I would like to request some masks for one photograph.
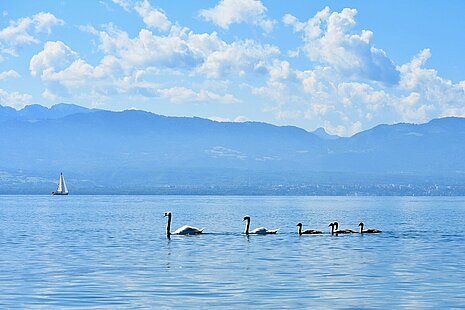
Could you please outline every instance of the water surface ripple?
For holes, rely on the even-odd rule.
[[[0,196],[0,308],[7,308],[137,308],[210,307],[241,308],[321,308],[329,306],[337,308],[450,308],[465,307],[465,198],[333,197],[227,197],[183,196]],[[206,228],[204,236],[174,236],[168,241],[165,236],[166,219],[162,217],[165,210],[173,211],[173,230],[185,224]],[[382,229],[383,233],[375,235],[328,235],[328,224],[336,219],[342,228],[355,228],[363,220],[367,226]],[[277,235],[244,237],[242,217],[247,214],[252,217],[251,227],[281,228]],[[326,234],[298,237],[295,225],[301,221],[305,228],[322,229]]]

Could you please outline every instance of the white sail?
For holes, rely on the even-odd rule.
[[[64,178],[62,173],[61,172],[59,179],[57,188],[56,192],[52,192],[53,195],[68,195],[69,192],[68,191]]]
[[[68,190],[63,176],[61,173],[62,187],[62,193],[64,194],[68,194]]]
[[[63,178],[62,174],[60,174],[59,181],[58,180],[58,185],[56,193],[61,194],[63,191]]]

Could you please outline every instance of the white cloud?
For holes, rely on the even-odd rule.
[[[353,29],[356,24],[355,17],[357,10],[346,8],[339,12],[333,12],[327,7],[305,22],[299,22],[297,18],[288,14],[283,17],[283,22],[288,25],[292,25],[295,32],[303,32],[303,36],[304,44],[303,48],[310,60],[324,64],[332,67],[351,79],[364,79],[381,82],[390,85],[394,85],[398,83],[399,79],[399,73],[391,60],[389,59],[384,51],[375,47],[372,42],[373,33],[367,30],[363,30],[359,33],[355,33]]]
[[[223,49],[229,47],[226,43],[218,39],[215,33],[211,35],[204,34],[198,35],[184,31],[171,32],[166,36],[157,36],[146,30],[142,30],[138,37],[130,39],[127,34],[110,27],[111,33],[104,31],[100,32],[89,29],[101,37],[100,49],[106,53],[113,53],[104,56],[98,65],[92,66],[84,60],[74,51],[61,41],[47,42],[42,51],[32,57],[30,64],[31,75],[40,77],[45,83],[46,89],[43,93],[44,98],[53,99],[69,96],[78,93],[82,93],[82,89],[86,88],[86,93],[93,93],[106,98],[114,94],[125,94],[137,96],[169,98],[170,102],[200,102],[237,103],[241,101],[225,90],[222,94],[202,87],[198,92],[184,86],[174,86],[164,87],[159,84],[145,81],[145,78],[149,78],[155,74],[176,75],[176,71],[199,74],[200,65],[212,53],[212,49]],[[241,55],[248,62],[254,56]],[[246,46],[250,47],[254,45],[249,42]]]
[[[86,60],[61,41],[47,42],[42,50],[32,57],[30,63],[31,75],[40,78],[44,85],[43,97],[55,101],[67,96],[91,101],[96,104],[112,99],[146,100],[154,103],[167,102],[179,104],[201,103],[242,104],[246,100],[258,105],[252,109],[264,111],[283,124],[294,124],[309,129],[323,126],[331,133],[349,135],[380,123],[404,121],[423,121],[434,117],[454,115],[465,116],[465,81],[455,83],[439,76],[436,70],[424,67],[431,54],[429,50],[424,50],[407,63],[396,67],[381,49],[374,47],[370,31],[354,32],[356,10],[345,9],[340,12],[331,12],[328,7],[307,21],[301,22],[292,15],[286,15],[282,22],[292,26],[299,37],[302,32],[302,46],[292,51],[292,55],[306,54],[313,62],[306,62],[306,67],[293,67],[293,61],[288,61],[277,46],[264,44],[249,39],[226,41],[217,33],[198,33],[177,24],[157,24],[154,19],[151,27],[157,29],[142,29],[133,36],[111,24],[99,27],[83,26],[79,28],[94,35],[101,58],[94,63]],[[154,10],[148,2],[114,0],[131,12],[139,11],[142,18]],[[3,100],[11,102],[14,97],[20,102],[28,99],[27,94],[3,93]],[[0,72],[0,78],[16,77],[13,71]],[[258,25],[259,17],[253,21],[246,19],[240,21]],[[216,120],[239,121],[233,118],[220,118]],[[264,9],[261,21],[267,22]],[[216,8],[229,1],[221,1]],[[37,31],[31,26],[29,33]],[[166,34],[156,31],[166,29]],[[223,25],[228,28],[231,22]]]
[[[164,89],[159,89],[158,92],[162,97],[166,97],[172,102],[176,103],[197,102],[204,103],[209,102],[213,102],[231,104],[238,103],[241,101],[234,96],[230,94],[220,95],[216,93],[206,90],[201,90],[197,92],[191,89],[184,87],[174,87],[170,88]]]
[[[159,9],[153,8],[147,0],[142,1],[144,2],[138,2],[134,8],[138,14],[142,17],[145,24],[150,27],[155,28],[162,31],[167,31],[171,28],[171,23],[163,11]]]
[[[30,63],[30,67],[31,75],[35,76],[40,75],[44,78],[48,78],[53,73],[64,69],[73,63],[78,57],[77,53],[70,49],[67,45],[60,41],[52,42],[50,41],[45,43],[43,51],[40,52],[32,57]]]
[[[259,44],[251,40],[236,41],[229,44],[220,39],[216,32],[197,34],[188,29],[177,26],[173,26],[167,35],[157,35],[143,28],[135,38],[130,38],[126,33],[109,24],[104,31],[98,31],[91,27],[85,27],[86,31],[98,35],[100,40],[99,49],[106,54],[114,57],[115,61],[128,74],[134,70],[146,70],[150,68],[166,69],[191,74],[203,74],[213,78],[219,78],[228,75],[242,76],[247,73],[256,72],[255,68],[261,63],[266,63],[271,56],[279,54],[279,49],[275,46]]]
[[[163,10],[156,8],[152,7],[148,0],[138,1],[137,2],[125,0],[112,0],[112,2],[122,7],[125,11],[130,12],[133,10],[138,13],[139,16],[142,17],[143,21],[148,27],[156,29],[162,31],[168,31],[172,25],[168,18]]]
[[[381,123],[410,122],[424,122],[433,118],[448,116],[465,116],[465,81],[455,83],[439,76],[436,70],[423,67],[431,54],[428,49],[422,51],[409,62],[397,68],[400,74],[400,79],[398,85],[389,85],[361,79],[355,80],[349,79],[339,71],[330,66],[317,66],[311,70],[300,71],[287,66],[286,62],[275,60],[272,66],[268,66],[268,80],[266,86],[252,88],[253,94],[273,100],[266,110],[273,113],[276,119],[294,122],[302,122],[302,118],[316,124],[315,127],[324,126],[329,132],[346,136]],[[301,85],[294,89],[294,84]]]
[[[230,118],[218,116],[211,116],[207,118],[209,119],[218,122],[246,122],[251,121],[245,116],[240,115],[232,119]]]
[[[250,40],[244,41],[237,41],[230,44],[222,44],[220,48],[210,52],[199,67],[199,71],[205,73],[207,76],[216,78],[230,74],[236,74],[243,77],[248,72],[253,72],[260,68],[262,64],[268,61],[273,56],[279,54],[279,50],[277,47],[270,45],[262,45]]]
[[[59,98],[68,97],[72,95],[72,91],[82,92],[85,87],[85,95],[94,94],[101,98],[106,96],[108,92],[104,87],[108,82],[112,81],[111,76],[104,76],[106,65],[111,65],[111,61],[106,58],[104,58],[99,66],[94,67],[86,62],[74,51],[68,46],[59,40],[54,42],[46,42],[42,51],[32,57],[30,63],[30,71],[32,76],[39,76],[45,83],[46,88],[42,94],[44,98],[55,100]],[[108,81],[104,85],[96,82]]]
[[[130,10],[131,5],[129,1],[125,0],[112,0],[112,2],[120,6],[125,10],[129,12]]]
[[[400,87],[409,92],[395,107],[403,116],[407,120],[426,120],[434,117],[443,116],[465,116],[465,90],[463,86],[465,81],[455,83],[439,76],[437,70],[424,68],[426,61],[431,57],[431,53],[429,49],[424,49],[409,62],[399,67],[401,74]]]
[[[266,18],[266,8],[260,0],[221,0],[215,7],[208,9],[201,10],[200,14],[205,20],[210,21],[224,29],[228,29],[231,24],[238,23],[247,23],[256,25],[262,28],[266,32],[268,33],[272,31],[274,22]]]
[[[3,105],[10,106],[16,108],[21,108],[23,107],[31,101],[32,97],[30,94],[26,94],[15,92],[9,92],[5,90],[0,88],[0,104]]]
[[[53,26],[63,25],[64,21],[55,17],[53,14],[41,12],[30,17],[24,17],[14,21],[10,21],[9,26],[1,30],[0,31],[0,49],[1,53],[13,56],[18,56],[18,49],[28,44],[39,43],[39,41],[36,35],[43,32],[50,33]]]
[[[14,70],[10,70],[8,71],[0,72],[0,80],[3,80],[9,78],[18,78],[21,76]]]

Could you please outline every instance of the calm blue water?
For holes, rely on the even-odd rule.
[[[22,307],[69,308],[75,307],[162,308],[180,307],[271,308],[319,308],[331,306],[337,308],[438,308],[465,307],[465,198],[307,197],[88,196],[0,196],[0,308]],[[173,212],[173,230],[185,224],[206,228],[206,235],[165,238],[166,219],[162,215],[167,209]],[[367,227],[382,229],[383,233],[376,235],[356,235],[332,236],[328,234],[328,223],[338,220],[341,228],[355,228],[363,220]],[[242,233],[244,226],[241,218],[247,214],[252,217],[252,228],[262,226],[281,229],[277,235],[244,237]],[[304,227],[325,230],[325,235],[297,236],[295,224],[301,221]]]

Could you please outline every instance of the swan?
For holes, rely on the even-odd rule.
[[[246,227],[244,232],[246,235],[253,234],[276,234],[279,229],[272,230],[268,230],[268,229],[264,227],[260,227],[255,229],[251,231],[249,231],[250,225],[250,220],[251,220],[250,216],[246,215],[245,217],[244,215],[243,221],[246,221]]]
[[[331,234],[342,234],[357,233],[357,232],[351,229],[347,229],[341,230],[338,229],[338,222],[333,222],[335,223],[331,223],[327,226],[331,227]]]
[[[164,217],[168,217],[167,230],[167,238],[171,238],[170,237],[171,234],[180,235],[188,235],[201,234],[205,228],[201,228],[201,229],[194,227],[186,225],[183,226],[179,228],[172,233],[170,231],[171,225],[172,213],[168,211],[164,213]]]
[[[331,223],[327,226],[330,227],[331,227],[331,235],[334,235],[334,223]]]
[[[309,229],[302,231],[302,225],[303,227],[302,223],[298,223],[296,226],[298,227],[298,233],[299,235],[306,234],[322,234],[322,232],[318,230]]]
[[[371,228],[369,228],[365,230],[363,229],[364,227],[364,223],[362,222],[357,226],[360,226],[360,233],[379,233],[383,231],[377,229]]]

